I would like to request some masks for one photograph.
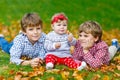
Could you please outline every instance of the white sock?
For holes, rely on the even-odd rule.
[[[0,37],[4,37],[4,35],[2,34],[0,34]]]
[[[77,68],[79,71],[86,67],[86,62],[82,61],[80,66]]]
[[[46,64],[46,69],[53,69],[54,66],[53,63],[50,62]]]
[[[116,46],[110,46],[108,49],[108,50],[110,54],[110,61],[112,59],[117,52],[118,48],[117,50]]]

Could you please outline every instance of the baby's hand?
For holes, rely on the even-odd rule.
[[[71,32],[68,36],[68,41],[71,42],[73,40],[73,36]]]
[[[61,44],[62,43],[58,42],[55,44],[55,48],[57,49],[60,48]]]

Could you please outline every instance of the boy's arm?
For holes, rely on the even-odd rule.
[[[97,53],[96,51],[94,55],[93,55],[89,52],[83,55],[85,56],[83,57],[88,64],[92,67],[94,68],[99,67],[102,65],[103,65],[103,61],[106,54],[108,54],[108,47],[106,46],[101,48],[100,47],[97,51],[96,49]],[[109,58],[108,59],[109,61]]]
[[[47,50],[43,47],[45,46],[43,46],[39,53],[38,58],[41,58],[39,59],[44,60],[45,55],[46,51]]]
[[[31,67],[35,67],[39,66],[43,63],[42,60],[38,58],[35,58],[31,60],[25,60],[21,62],[21,65],[30,65]]]
[[[74,59],[81,60],[82,60],[83,54],[83,53],[79,40],[77,40],[75,46],[74,47],[74,51],[72,55]]]
[[[19,38],[15,38],[13,42],[13,44],[10,50],[10,60],[13,64],[14,63],[18,65],[22,63],[20,62],[24,61],[20,59],[22,51],[24,47],[21,43],[22,43],[20,39]]]

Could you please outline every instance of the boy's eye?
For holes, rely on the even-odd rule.
[[[88,35],[84,35],[84,37],[88,37]]]
[[[37,28],[37,30],[40,30],[42,28]]]
[[[82,35],[79,35],[80,38]]]
[[[83,37],[88,37],[88,35],[79,35],[79,37],[85,36]]]
[[[28,30],[32,31],[34,29],[31,28]]]

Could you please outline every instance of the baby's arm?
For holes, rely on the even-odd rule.
[[[45,40],[45,45],[44,45],[46,50],[55,50],[59,48],[60,48],[61,44],[62,43],[58,42],[55,43],[48,39]]]
[[[76,44],[76,40],[73,36],[71,32],[68,36],[68,41],[71,46],[74,46]]]

